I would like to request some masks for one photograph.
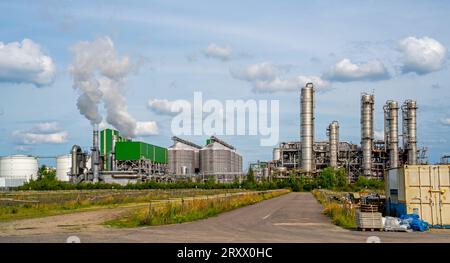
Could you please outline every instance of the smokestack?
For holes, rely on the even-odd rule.
[[[335,168],[335,170],[338,166],[338,162],[337,164],[338,159],[338,155],[339,135],[339,125],[337,121],[333,121],[329,126],[327,130],[329,138],[329,147],[330,153],[329,151],[330,159],[330,167]]]
[[[312,83],[307,83],[304,88],[301,89],[301,127],[300,131],[301,143],[301,166],[303,171],[307,173],[313,172],[313,154],[314,132],[314,108],[315,104],[314,101],[314,88]]]
[[[99,167],[100,163],[99,156],[99,143],[98,128],[98,124],[94,124],[93,129],[93,146],[91,150],[91,163],[93,175],[92,181],[97,182],[99,179]]]
[[[398,105],[396,101],[389,100],[383,108],[385,113],[386,123],[388,128],[385,127],[386,132],[387,130],[388,137],[386,141],[388,145],[390,168],[394,168],[398,167],[399,163],[398,156]]]
[[[416,124],[416,112],[417,108],[416,101],[411,100],[407,100],[403,103],[402,107],[403,125],[402,129],[403,135],[403,142],[404,148],[407,152],[407,163],[413,165],[417,164],[417,137],[416,133],[417,129]]]
[[[373,137],[374,131],[373,126],[374,102],[374,95],[363,93],[361,99],[361,135],[362,159],[362,167],[364,176],[372,176],[372,155]]]

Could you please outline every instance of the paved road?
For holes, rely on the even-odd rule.
[[[322,208],[310,193],[291,193],[280,197],[264,201],[257,204],[234,210],[214,217],[199,221],[181,224],[130,229],[115,229],[99,227],[92,229],[81,229],[73,232],[59,233],[46,233],[26,235],[7,235],[0,233],[0,242],[64,242],[69,235],[77,235],[84,242],[365,242],[368,236],[379,236],[382,242],[450,242],[450,231],[442,230],[423,233],[362,232],[345,230],[332,224],[328,218],[321,213]]]

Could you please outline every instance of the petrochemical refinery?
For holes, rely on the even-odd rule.
[[[389,100],[383,105],[384,117],[384,140],[375,140],[374,135],[374,121],[375,95],[365,93],[361,95],[361,110],[360,117],[361,139],[360,145],[341,139],[339,120],[335,120],[330,123],[326,131],[329,140],[316,142],[314,124],[316,116],[315,102],[316,96],[313,83],[309,83],[300,89],[300,126],[299,141],[280,142],[273,150],[273,160],[250,164],[258,179],[285,178],[292,172],[298,175],[314,176],[327,167],[344,168],[350,181],[354,181],[359,176],[382,179],[388,169],[400,167],[406,164],[427,164],[426,148],[417,148],[417,122],[416,117],[417,105],[415,100],[406,99],[400,107],[397,101]],[[216,182],[228,182],[241,181],[244,177],[242,157],[233,146],[214,136],[209,137],[204,146],[173,136],[173,145],[167,148],[139,141],[134,141],[121,135],[119,131],[111,129],[98,130],[98,125],[93,125],[92,148],[84,152],[80,146],[74,144],[69,153],[56,157],[56,175],[59,180],[75,183],[86,182],[103,182],[123,184],[153,180],[164,181],[189,180],[199,182],[213,178]],[[0,158],[0,187],[14,187],[37,177],[38,163],[36,156],[15,155]],[[401,109],[401,133],[399,127],[399,113]]]

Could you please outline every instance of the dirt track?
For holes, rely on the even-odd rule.
[[[31,219],[4,223],[0,223],[0,242],[65,242],[68,236],[75,235],[81,238],[81,242],[240,242],[365,242],[368,236],[378,236],[382,242],[450,242],[450,230],[435,230],[424,233],[361,232],[345,230],[332,224],[329,219],[321,213],[322,208],[310,193],[291,193],[286,195],[261,202],[257,204],[234,210],[215,217],[188,223],[130,229],[113,229],[98,224],[104,221],[126,211],[131,208],[104,209],[67,215],[61,215],[38,219]]]

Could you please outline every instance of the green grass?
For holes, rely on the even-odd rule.
[[[254,204],[258,202],[288,193],[290,191],[284,189],[258,192],[249,192],[238,195],[236,194],[231,194],[227,196],[213,196],[207,199],[186,199],[176,202],[171,202],[149,203],[148,207],[134,210],[127,214],[115,219],[106,222],[104,224],[112,227],[123,228],[137,227],[159,225],[180,223],[192,221],[218,215],[218,214],[248,205]]]
[[[147,203],[154,200],[162,200],[170,198],[179,198],[189,196],[215,195],[223,193],[233,193],[240,190],[234,189],[223,190],[215,189],[206,190],[202,189],[172,189],[163,190],[88,190],[82,191],[78,190],[64,191],[21,191],[9,193],[0,193],[0,221],[7,221],[21,219],[40,217],[84,211],[94,209],[107,208],[111,208],[128,204],[143,203]]]
[[[344,228],[349,229],[356,229],[356,212],[354,208],[350,208],[343,204],[337,201],[329,201],[325,192],[318,190],[313,190],[312,192],[315,197],[318,201],[324,208],[323,213],[329,217],[333,223]]]

